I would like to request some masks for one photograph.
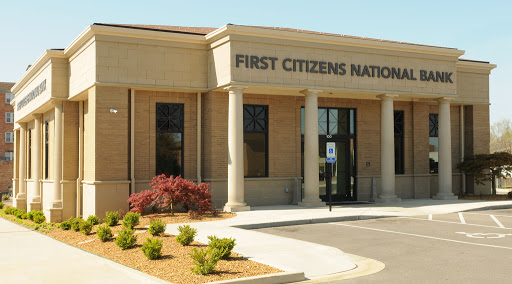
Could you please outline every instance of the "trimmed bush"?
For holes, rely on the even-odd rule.
[[[235,239],[229,238],[219,238],[215,236],[208,236],[209,242],[208,247],[209,245],[209,249],[217,249],[221,254],[221,259],[226,259],[231,255],[231,251],[232,251],[236,244]]]
[[[25,213],[21,216],[21,219],[28,219],[28,215],[29,214]]]
[[[117,245],[123,250],[133,247],[136,242],[137,238],[138,237],[134,235],[134,231],[130,229],[126,228],[123,228],[120,232],[118,236],[115,241],[116,246]]]
[[[4,214],[12,215],[12,212],[14,208],[12,207],[7,207],[4,212],[6,213]]]
[[[0,209],[3,209],[4,205],[3,202],[0,202]]]
[[[59,226],[62,230],[67,230],[71,229],[71,223],[69,220],[67,221],[62,222]]]
[[[148,231],[151,235],[156,236],[160,235],[165,232],[166,228],[166,225],[161,219],[157,218],[150,221],[150,225]]]
[[[119,220],[119,212],[117,211],[108,211],[107,213],[106,211],[106,216],[103,221],[109,226],[115,226],[118,224]]]
[[[509,191],[508,194],[507,194],[509,199],[512,199],[512,191]]]
[[[96,233],[97,233],[99,239],[103,242],[109,241],[111,240],[113,236],[112,231],[108,225],[106,224],[99,226]]]
[[[93,225],[90,221],[82,221],[79,226],[80,230],[84,235],[88,235],[91,232]]]
[[[140,213],[131,212],[127,214],[126,214],[123,219],[123,227],[127,228],[132,229],[139,224]]]
[[[190,244],[194,239],[197,234],[197,230],[193,228],[192,228],[188,225],[184,225],[186,226],[179,226],[177,230],[181,233],[176,237],[177,242],[184,246],[186,246]]]
[[[8,194],[3,194],[1,200],[2,201],[9,200],[11,196]]]
[[[43,211],[34,211],[33,216],[33,221],[38,224],[40,224],[46,221],[46,217],[44,215]]]
[[[78,232],[80,229],[80,224],[85,221],[81,218],[71,218],[70,221],[71,225],[71,229],[76,232]]]
[[[29,220],[33,221],[34,216],[34,212],[36,211],[31,211],[27,213],[28,217]]]
[[[162,241],[163,240],[156,239],[152,239],[148,237],[141,248],[144,253],[145,256],[150,260],[156,259],[161,257]]]
[[[202,249],[198,250],[194,248],[192,253],[189,254],[193,261],[194,265],[191,269],[193,273],[197,274],[204,275],[214,272],[217,264],[221,257],[221,253],[216,249],[205,249],[207,250]]]
[[[95,215],[90,215],[87,219],[87,221],[92,223],[94,225],[98,225],[100,223],[100,219]]]
[[[14,215],[15,216],[19,219],[22,219],[22,217],[25,213],[26,215],[26,211],[21,209],[17,209],[17,210]]]

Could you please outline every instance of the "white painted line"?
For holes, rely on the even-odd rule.
[[[458,213],[460,220],[461,225],[462,224],[466,224],[465,220],[461,212],[458,212]]]
[[[488,215],[486,216],[492,215],[502,217],[512,218],[512,216],[508,215],[491,214],[477,213],[465,212],[465,214],[483,215]]]
[[[432,220],[430,221],[434,220],[432,218],[432,214],[429,214],[428,219],[428,220]]]
[[[337,223],[328,223],[330,224],[340,226],[350,227],[369,230],[377,231],[382,232],[391,233],[410,236],[425,238],[450,242],[466,244],[480,246],[498,248],[507,249],[512,250],[512,247],[508,247],[492,245],[476,243],[448,239],[435,237],[416,234],[407,233],[381,229],[371,228],[359,226],[350,225]]]
[[[463,225],[474,226],[484,227],[495,228],[499,228],[501,227],[493,226],[484,225],[476,224],[465,224]],[[457,222],[448,221],[436,220],[430,220],[433,222],[439,222],[446,223],[457,224],[461,225],[461,223]],[[419,218],[409,217],[396,217],[399,218],[417,220],[427,221],[429,220]],[[512,228],[502,228],[504,229],[511,230]]]
[[[500,228],[505,228],[505,227],[494,215],[490,215],[490,216],[496,223]]]

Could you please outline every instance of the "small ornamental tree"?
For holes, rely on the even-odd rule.
[[[458,164],[457,168],[467,174],[472,175],[477,184],[482,184],[486,181],[491,181],[492,185],[492,194],[496,195],[496,178],[503,177],[510,177],[512,170],[512,154],[507,152],[496,152],[491,154],[478,154],[465,157],[463,162]]]
[[[132,194],[127,200],[130,204],[130,212],[136,212],[143,213],[146,206],[157,206],[158,208],[169,209],[172,215],[173,213],[176,206],[181,204],[188,209],[197,210],[200,215],[210,210],[211,206],[211,198],[212,196],[209,191],[209,184],[202,183],[197,185],[192,182],[182,178],[181,176],[175,177],[171,176],[167,177],[163,174],[154,177],[150,185],[154,190],[146,190],[139,193]]]

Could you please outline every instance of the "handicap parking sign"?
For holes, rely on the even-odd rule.
[[[335,161],[335,142],[327,142],[326,145],[326,154],[327,162],[330,163],[334,163]]]

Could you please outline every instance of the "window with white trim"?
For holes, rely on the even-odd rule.
[[[5,132],[5,142],[8,143],[13,143],[14,141],[14,133],[12,132]]]
[[[13,151],[6,151],[5,154],[6,161],[13,161]]]
[[[14,113],[12,112],[6,112],[5,115],[5,122],[8,123],[14,123]]]
[[[10,104],[11,102],[14,98],[14,94],[12,93],[6,93],[5,96],[5,102],[6,104]]]

